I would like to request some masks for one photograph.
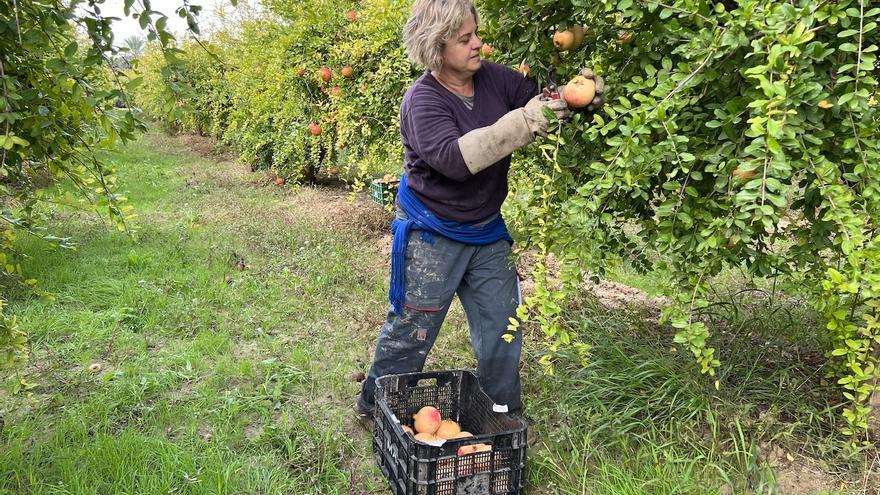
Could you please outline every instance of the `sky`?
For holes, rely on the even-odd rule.
[[[137,20],[123,16],[124,0],[106,0],[101,6],[101,15],[106,16],[117,17],[121,19],[113,22],[112,27],[114,35],[114,45],[119,46],[123,44],[123,40],[130,36],[140,36],[146,39],[146,32],[141,29]],[[176,9],[184,4],[182,0],[151,0],[151,10],[162,12],[168,17],[167,28],[180,40],[180,35],[185,32],[187,28],[185,19],[180,17],[176,13]],[[217,8],[231,12],[235,9],[229,0],[190,0],[190,5],[198,5],[203,8],[198,17],[199,26],[203,33],[213,25],[217,23]],[[140,0],[135,0],[132,11],[142,11]],[[245,4],[244,0],[239,4]]]

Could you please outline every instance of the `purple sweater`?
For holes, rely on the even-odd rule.
[[[402,141],[405,152],[405,170],[408,175],[408,186],[439,218],[461,222],[470,222],[481,219],[498,212],[508,192],[507,175],[510,165],[510,155],[475,175],[470,173],[461,154],[457,141],[459,137],[472,130],[493,124],[503,115],[511,110],[524,106],[537,92],[536,82],[503,65],[483,61],[481,67],[474,75],[474,106],[470,111],[460,98],[445,88],[427,71],[407,90],[400,108]]]

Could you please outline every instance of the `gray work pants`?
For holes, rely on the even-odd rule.
[[[486,246],[469,246],[435,234],[429,241],[420,230],[412,230],[407,241],[405,282],[406,286],[405,305],[400,315],[390,311],[378,337],[373,364],[365,381],[359,403],[371,409],[374,405],[375,379],[383,375],[422,371],[427,355],[435,341],[453,298],[457,294],[466,313],[481,386],[497,405],[506,405],[510,413],[518,413],[522,410],[519,370],[522,341],[521,332],[513,332],[514,339],[509,343],[502,339],[520,301],[520,289],[516,271],[510,258],[511,246],[505,239]]]

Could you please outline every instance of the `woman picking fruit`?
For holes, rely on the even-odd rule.
[[[397,215],[392,225],[393,235],[390,299],[391,308],[379,334],[374,359],[356,406],[363,415],[372,414],[376,377],[421,370],[434,343],[454,295],[458,295],[467,315],[481,385],[496,404],[497,411],[521,414],[519,366],[522,339],[518,332],[509,343],[502,338],[521,298],[517,274],[510,258],[512,240],[499,210],[508,192],[507,178],[512,152],[532,142],[536,134],[544,136],[550,124],[543,111],[547,108],[559,119],[565,119],[570,112],[564,99],[542,99],[535,81],[505,66],[481,60],[482,42],[477,34],[478,15],[471,0],[416,0],[404,31],[404,43],[411,61],[429,68],[405,93],[400,109],[401,135],[405,151],[405,169],[397,194]],[[583,72],[596,84],[596,95],[588,109],[601,105],[604,82],[587,69]]]

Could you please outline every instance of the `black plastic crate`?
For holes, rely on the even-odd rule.
[[[387,375],[377,380],[373,451],[375,458],[395,495],[518,495],[524,493],[527,436],[527,425],[524,420],[493,411],[493,402],[480,387],[477,377],[468,370],[447,370],[443,371]],[[434,406],[439,410],[443,419],[453,419],[466,431],[473,433],[473,437],[448,440],[439,447],[419,442],[403,431],[401,424],[413,427],[413,415],[425,406]],[[489,444],[493,450],[458,456],[459,447],[478,443]]]

